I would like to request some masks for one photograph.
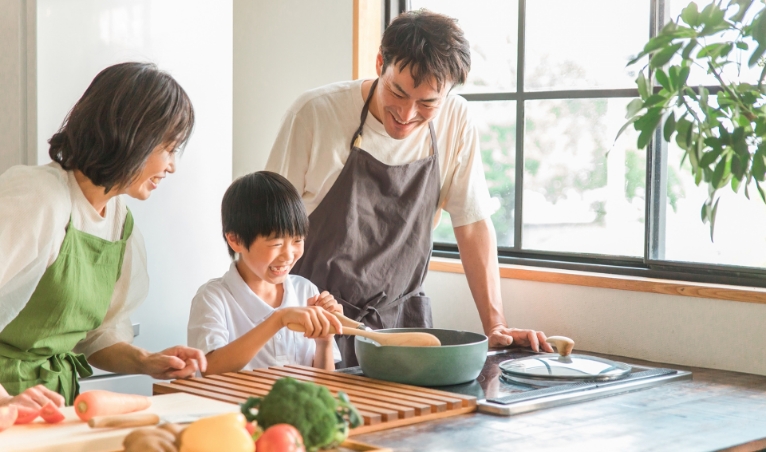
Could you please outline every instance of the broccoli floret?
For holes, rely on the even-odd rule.
[[[361,424],[362,418],[343,393],[339,393],[339,400],[335,399],[326,387],[307,382],[301,382],[286,376],[276,382],[267,396],[263,398],[250,398],[242,407],[242,411],[250,421],[256,420],[261,428],[266,429],[274,424],[286,423],[292,425],[301,432],[306,450],[315,450],[319,448],[336,446],[346,439],[348,432],[347,419],[354,428]],[[259,408],[256,416],[252,412],[252,408]]]

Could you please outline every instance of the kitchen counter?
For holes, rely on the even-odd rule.
[[[631,364],[691,371],[694,380],[672,382],[651,388],[589,401],[506,417],[480,413],[469,414],[410,426],[355,436],[354,439],[399,451],[471,451],[538,450],[705,451],[731,448],[737,452],[766,449],[766,377],[740,373],[672,365],[578,351]],[[486,388],[488,365],[479,378]]]

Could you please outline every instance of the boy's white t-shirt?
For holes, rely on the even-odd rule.
[[[187,332],[188,336],[187,341],[189,346],[202,350],[205,354],[222,347],[239,338],[267,319],[275,310],[290,307],[305,307],[309,298],[319,293],[318,288],[308,280],[298,275],[289,275],[284,282],[284,293],[281,307],[273,308],[256,295],[243,280],[236,267],[236,263],[232,263],[229,270],[222,277],[211,280],[200,287],[192,302]],[[282,327],[262,348],[244,368],[245,370],[290,364],[312,366],[316,348],[315,340],[307,338],[302,334]],[[336,343],[332,340],[334,361],[341,361],[341,356]]]

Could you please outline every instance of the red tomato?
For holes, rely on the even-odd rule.
[[[53,402],[49,401],[41,410],[40,415],[46,423],[58,423],[64,420],[65,417],[59,410]]]
[[[40,414],[40,410],[38,409],[20,405],[16,405],[18,410],[18,416],[15,422],[16,425],[29,423],[35,420]]]
[[[296,428],[288,424],[277,424],[268,428],[259,438],[256,442],[256,452],[305,452],[302,436]]]
[[[18,411],[16,405],[8,405],[6,406],[0,407],[0,432],[8,428],[13,425],[16,420],[18,415]]]

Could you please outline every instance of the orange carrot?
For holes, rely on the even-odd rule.
[[[84,421],[88,421],[95,416],[123,414],[129,413],[146,409],[151,405],[151,401],[149,397],[138,395],[124,394],[101,390],[93,390],[82,393],[78,395],[74,402],[75,411],[79,418]]]

